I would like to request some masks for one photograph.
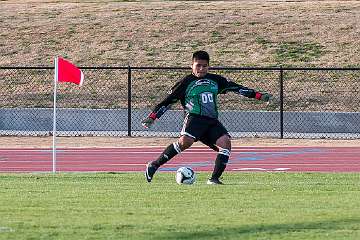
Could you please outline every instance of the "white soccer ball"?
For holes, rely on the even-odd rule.
[[[180,167],[176,172],[176,182],[179,184],[185,184],[189,185],[194,183],[196,179],[196,175],[192,168],[188,167]]]

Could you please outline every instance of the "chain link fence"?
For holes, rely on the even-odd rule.
[[[360,134],[360,118],[359,93],[360,87],[359,83],[360,75],[360,71],[355,69],[293,69],[284,71],[283,105],[284,123],[283,125],[285,137],[324,138],[359,138]]]
[[[267,105],[259,101],[231,93],[219,95],[220,120],[227,128],[233,137],[313,138],[360,138],[359,76],[360,69],[270,68],[212,68],[211,72],[220,74],[242,85],[262,91],[266,91],[274,94],[274,101]],[[150,130],[145,130],[140,123],[157,103],[162,100],[176,81],[191,72],[191,68],[117,67],[82,67],[86,79],[82,87],[69,83],[58,84],[57,101],[57,133],[62,136],[144,136],[173,137],[178,136],[182,126],[184,114],[179,102],[162,116]],[[0,135],[52,135],[53,81],[54,68],[50,67],[0,67]]]

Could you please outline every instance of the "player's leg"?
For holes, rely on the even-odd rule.
[[[195,141],[195,139],[196,138],[192,137],[186,135],[182,135],[179,139],[178,144],[179,142],[180,150],[183,151],[187,149],[192,146],[192,145]]]
[[[207,183],[210,184],[221,184],[223,183],[219,180],[221,176],[226,168],[230,156],[231,150],[231,142],[230,137],[225,127],[219,122],[214,126],[212,127],[210,132],[206,135],[207,139],[208,142],[213,143],[219,148],[218,153],[215,161],[215,165],[211,176]]]
[[[156,160],[148,163],[146,167],[145,175],[148,182],[152,182],[151,181],[155,173],[160,166],[164,164],[172,158],[178,154],[182,151],[180,147],[179,141],[177,141],[167,146],[165,149]]]
[[[228,134],[225,134],[219,138],[216,142],[216,146],[217,145],[219,149],[217,157],[216,157],[214,169],[211,178],[209,179],[208,184],[222,184],[220,180],[219,180],[221,176],[226,168],[230,156],[231,150],[231,143],[230,138]]]
[[[197,135],[194,132],[195,126],[198,124],[195,124],[193,119],[191,118],[186,117],[184,121],[184,124],[181,132],[181,136],[178,140],[178,141],[171,144],[165,149],[155,161],[151,162],[151,164],[158,168],[159,167],[167,162],[182,151],[183,151],[190,147],[194,142],[196,137],[193,135]]]
[[[210,143],[208,139],[206,138],[202,138],[200,139],[199,139],[202,143],[206,145],[213,150],[217,152],[219,151],[219,148],[214,144],[216,143]]]
[[[188,148],[193,144],[197,137],[201,135],[206,129],[206,124],[202,123],[201,119],[191,116],[186,116],[181,133],[181,136],[178,141],[171,144],[164,150],[156,160],[151,162],[147,164],[145,174],[147,181],[151,182],[152,178],[159,167],[167,162],[182,151]]]
[[[156,168],[160,168],[159,167],[167,162],[175,156],[188,148],[194,143],[195,139],[186,135],[183,135],[175,142],[167,146],[165,149],[156,160],[151,162],[151,165],[155,166]]]

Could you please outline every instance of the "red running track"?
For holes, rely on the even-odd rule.
[[[226,171],[265,171],[310,172],[360,172],[360,147],[233,147],[231,157]],[[75,148],[57,149],[57,155],[56,170],[59,172],[116,172],[143,171],[146,163],[157,158],[164,148],[162,147],[139,147],[135,148]],[[0,172],[52,172],[52,149],[0,149]],[[173,171],[182,166],[190,166],[196,171],[210,171],[212,170],[216,153],[209,149],[204,147],[192,147],[177,156],[161,168],[161,171]]]

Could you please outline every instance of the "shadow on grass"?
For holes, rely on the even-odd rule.
[[[228,239],[240,239],[246,237],[254,237],[265,234],[278,235],[282,235],[290,233],[298,232],[302,232],[314,230],[316,231],[333,230],[360,230],[360,218],[353,218],[351,219],[345,219],[331,220],[319,222],[311,222],[297,223],[281,224],[259,225],[247,225],[236,227],[226,227],[220,226],[209,229],[205,231],[183,232],[169,232],[165,234],[158,236],[157,239],[209,239],[222,237]]]

